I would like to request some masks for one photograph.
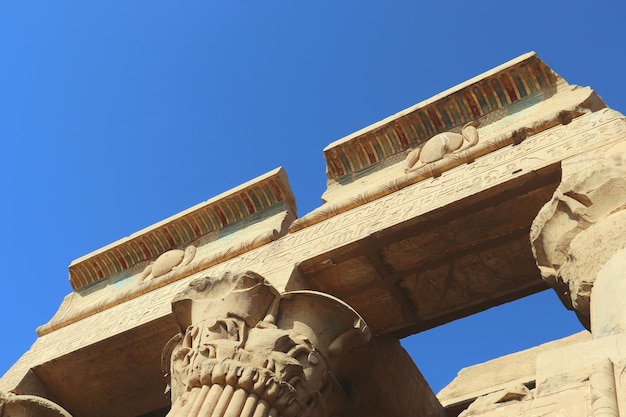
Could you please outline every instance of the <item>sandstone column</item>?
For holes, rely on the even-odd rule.
[[[170,371],[172,399],[172,408],[168,417],[196,416],[261,417],[309,417],[342,416],[348,413],[350,405],[343,388],[349,383],[351,371],[361,356],[356,351],[369,340],[369,330],[358,314],[343,302],[329,295],[312,291],[298,291],[280,294],[266,281],[254,272],[234,275],[228,274],[218,278],[204,278],[193,281],[186,290],[176,296],[172,304],[173,313],[182,332],[170,340],[163,353],[163,365]]]
[[[563,180],[555,192],[551,201],[541,209],[531,228],[531,241],[536,259],[544,280],[555,289],[567,307],[575,310],[582,323],[597,338],[624,332],[626,328],[626,223],[626,144],[622,143],[605,149],[599,149],[590,154],[577,156],[574,161],[563,161]]]

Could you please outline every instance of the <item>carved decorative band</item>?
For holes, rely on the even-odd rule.
[[[60,310],[49,322],[37,328],[37,335],[43,336],[63,327],[103,311],[157,289],[192,275],[203,270],[258,248],[278,238],[280,232],[276,229],[272,229],[261,234],[239,242],[233,245],[218,249],[206,256],[202,257],[187,264],[182,265],[158,277],[146,280],[137,285],[128,286],[97,303],[88,304],[82,308],[73,308],[66,313]]]
[[[283,203],[287,210],[295,210],[295,202],[283,169],[277,169],[232,191],[200,204],[155,226],[134,234],[127,238],[113,244],[96,253],[88,255],[73,262],[69,269],[71,286],[76,290],[128,269],[139,263],[157,258],[160,254],[173,249],[183,247],[210,233],[218,233],[223,230],[261,217],[260,213]]]
[[[228,360],[222,361],[216,359],[203,364],[202,372],[196,381],[189,381],[190,385],[189,390],[170,412],[169,417],[179,416],[205,416],[220,417],[226,415],[249,416],[264,415],[273,415],[287,417],[299,417],[311,415],[318,397],[312,396],[310,404],[304,404],[300,402],[296,393],[295,385],[301,377],[295,374],[291,376],[292,382],[284,381],[285,376],[279,376],[270,369],[251,366],[239,361]],[[227,414],[241,412],[247,403],[248,412],[241,414]],[[257,408],[265,409],[265,413],[257,412]]]
[[[378,127],[335,146],[331,146],[325,150],[328,179],[335,181],[345,181],[345,177],[349,176],[367,168],[409,148],[420,145],[436,134],[445,131],[458,129],[469,122],[483,118],[489,114],[506,108],[526,97],[539,97],[553,93],[557,82],[557,76],[535,54],[530,54],[522,59],[518,59],[498,72],[482,77],[440,98],[431,99],[403,112],[404,114]]]
[[[415,169],[408,169],[400,173],[393,173],[387,181],[365,190],[357,195],[340,200],[329,202],[297,219],[290,225],[289,232],[293,233],[355,208],[376,200],[417,183],[427,178],[438,177],[444,172],[463,164],[470,163],[481,157],[508,146],[519,144],[527,139],[536,140],[532,136],[559,125],[563,114],[570,113],[574,118],[584,114],[573,111],[554,111],[546,113],[537,118],[532,126],[521,126],[517,129],[495,136],[484,138],[474,146],[462,149],[439,160],[421,165]],[[590,97],[596,98],[595,93]]]

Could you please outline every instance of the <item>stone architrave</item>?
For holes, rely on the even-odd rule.
[[[57,404],[47,399],[33,395],[20,395],[8,394],[0,391],[0,417],[72,417],[69,413]]]
[[[595,338],[623,332],[626,324],[626,311],[623,306],[623,298],[626,293],[626,284],[623,279],[626,268],[626,146],[622,143],[611,147],[603,152],[598,150],[590,163],[585,163],[584,156],[570,165],[570,169],[564,169],[564,178],[551,199],[539,212],[531,228],[531,241],[534,254],[544,280],[555,289],[566,306],[575,310],[582,323],[591,331]]]
[[[350,405],[343,388],[355,376],[354,369],[355,350],[369,342],[369,329],[357,313],[345,303],[329,295],[312,291],[298,291],[281,294],[260,276],[251,272],[240,274],[226,274],[219,278],[203,278],[195,280],[182,292],[176,296],[172,304],[173,313],[180,327],[181,333],[172,338],[164,350],[163,364],[170,369],[172,405],[169,417],[189,416],[294,417],[325,417],[348,415]]]
[[[38,328],[38,340],[1,379],[0,389],[18,394],[1,403],[12,416],[39,414],[41,401],[19,395],[32,394],[51,399],[78,417],[247,416],[383,417],[465,415],[614,415],[626,406],[625,392],[626,310],[624,306],[626,258],[626,185],[623,160],[626,120],[589,88],[570,85],[530,52],[329,145],[324,151],[328,181],[322,205],[299,217],[285,171],[281,167],[74,261],[68,269],[73,290],[49,322]],[[538,364],[510,381],[499,362],[491,379],[483,373],[470,379],[473,387],[442,406],[397,339],[548,288],[552,284],[564,301],[591,328],[596,339],[528,355]],[[164,394],[160,368],[168,369],[173,407]],[[532,256],[528,233],[536,214],[558,189],[532,226]],[[520,357],[502,359],[516,366]],[[369,328],[377,336],[368,342]],[[18,412],[17,402],[28,407]]]

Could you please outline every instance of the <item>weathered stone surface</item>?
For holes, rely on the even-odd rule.
[[[467,152],[461,152],[453,159],[428,165],[412,176],[412,180],[419,180],[442,172],[502,147],[521,142],[526,136],[532,135],[559,124],[566,124],[573,118],[590,111],[596,111],[605,106],[602,102],[590,89],[569,85],[548,67],[533,53],[528,53],[372,125],[358,131],[327,146],[324,152],[327,164],[328,188],[323,197],[326,202],[339,204],[333,211],[340,210],[340,201],[389,182],[390,175],[394,169],[404,170],[404,152],[410,147],[421,146],[435,135],[447,131],[460,132],[463,125],[472,122],[479,122],[480,143]],[[295,223],[306,223],[323,214],[324,209],[331,211],[329,207],[321,207],[305,219],[300,219]],[[499,96],[496,91],[508,92]]]
[[[579,343],[544,351],[537,355],[537,391],[541,394],[549,393],[564,389],[568,386],[584,380],[592,373],[596,364],[608,359],[612,361],[618,369],[620,375],[626,365],[626,358],[623,353],[626,348],[626,335],[620,334],[603,338],[584,341]]]
[[[626,245],[626,164],[626,146],[620,144],[599,150],[601,158],[592,164],[578,164],[575,171],[567,172],[552,199],[538,214],[531,231],[531,239],[537,263],[545,280],[555,288],[567,306],[576,310],[583,323],[590,329],[591,324],[590,309],[592,289],[601,269],[614,257],[617,263]],[[600,317],[595,316],[595,322],[599,327],[592,331],[593,335],[609,334],[615,331],[608,327],[620,326],[620,323],[599,323]],[[605,285],[620,285],[621,272],[616,271],[614,284],[605,283]],[[619,308],[619,304],[611,303],[611,308]],[[608,288],[605,295],[612,291]]]
[[[169,341],[164,353],[164,365],[170,370],[173,407],[167,416],[220,416],[224,415],[315,416],[379,415],[374,410],[389,416],[443,416],[443,410],[414,365],[406,367],[408,356],[397,343],[380,341],[370,346],[370,330],[356,312],[339,300],[322,293],[311,291],[298,291],[281,294],[258,274],[248,273],[196,280],[173,300],[172,307],[181,332]],[[407,389],[417,390],[424,400],[413,402],[393,394],[399,382]],[[396,359],[389,354],[404,355]],[[395,370],[393,378],[385,377]]]
[[[0,416],[15,417],[30,417],[34,416],[41,417],[72,417],[68,412],[61,407],[51,401],[44,398],[32,395],[21,395],[7,394],[0,391]]]
[[[329,182],[322,206],[296,220],[294,198],[281,168],[75,261],[69,268],[73,290],[50,321],[38,329],[39,339],[0,380],[0,389],[44,397],[64,407],[75,417],[147,417],[211,415],[245,416],[254,409],[257,416],[442,416],[445,411],[396,339],[553,286],[568,304],[590,322],[594,340],[566,346],[548,345],[462,372],[457,380],[440,394],[448,415],[616,415],[624,403],[623,331],[626,326],[623,272],[626,265],[624,155],[626,131],[624,116],[606,107],[592,89],[569,85],[531,52],[331,145],[325,150]],[[170,370],[173,408],[164,394],[160,351],[167,344],[164,357]],[[540,209],[532,231],[535,258],[527,235]],[[363,337],[365,328],[375,334],[371,341]],[[421,148],[405,159],[408,148]]]
[[[446,406],[449,415],[472,416],[526,416],[549,415],[584,416],[617,416],[626,399],[622,377],[626,363],[623,353],[625,340],[623,334],[593,340],[588,332],[584,332],[573,336],[463,370],[454,382],[439,393],[439,397]],[[469,394],[471,390],[481,386],[486,388]]]
[[[537,357],[543,352],[553,351],[563,346],[575,346],[591,340],[591,333],[584,331],[568,337],[537,346],[523,351],[507,355],[487,362],[462,369],[454,380],[436,395],[444,406],[454,406],[507,388],[507,387],[523,385],[534,386],[537,375]]]
[[[44,361],[32,370],[47,388],[53,398],[74,416],[97,417],[115,416],[122,417],[135,417],[163,407],[169,407],[171,400],[164,394],[166,382],[160,367],[161,353],[169,338],[179,330],[171,317],[169,320],[152,321],[129,331],[125,331],[117,334],[111,333],[97,341],[84,330],[73,339],[70,334],[66,333],[70,346],[65,347],[60,340],[60,347],[64,347],[62,356],[58,351],[49,354],[53,359]],[[80,349],[73,349],[75,342],[89,336],[93,339]],[[71,331],[76,324],[63,328]],[[37,354],[36,359],[41,355],[45,355],[45,351]],[[116,323],[111,324],[114,328]]]
[[[170,367],[173,406],[168,416],[220,416],[240,413],[257,415],[267,409],[267,414],[288,417],[316,415],[321,417],[346,414],[351,406],[341,385],[342,366],[349,366],[348,360],[352,351],[369,342],[371,335],[369,329],[357,313],[345,304],[324,294],[309,291],[280,294],[259,275],[248,273],[196,280],[174,298],[172,308],[181,332],[168,343],[164,356]]]
[[[427,164],[441,160],[448,157],[451,157],[453,153],[461,151],[462,149],[474,146],[478,143],[479,137],[477,128],[479,122],[469,122],[462,128],[461,133],[449,132],[440,133],[429,139],[419,148],[411,150],[407,153],[405,173],[408,173],[419,169]]]
[[[397,339],[391,336],[379,336],[372,339],[370,356],[372,361],[364,367],[367,371],[361,379],[351,386],[351,398],[354,405],[353,416],[369,417],[388,416],[418,416],[441,417],[445,416],[445,411],[409,355],[402,347]]]
[[[573,387],[569,390],[546,396],[535,398],[532,390],[522,397],[516,387],[493,394],[488,397],[479,399],[458,416],[462,417],[479,416],[484,417],[509,416],[514,417],[537,416],[555,416],[582,417],[591,416],[590,403],[588,392],[589,387],[585,384],[581,384],[577,387]],[[497,400],[503,395],[504,401]],[[514,396],[510,396],[512,389]]]

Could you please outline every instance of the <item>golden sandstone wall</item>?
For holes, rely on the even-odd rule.
[[[72,289],[53,318],[38,329],[39,339],[0,380],[1,415],[108,416],[493,416],[616,416],[626,405],[624,384],[626,311],[623,305],[626,240],[625,123],[623,115],[607,107],[592,89],[568,84],[531,52],[334,143],[325,148],[328,182],[323,205],[298,219],[286,173],[280,168],[77,260],[69,266]],[[548,288],[554,288],[566,308],[573,309],[589,331],[465,370],[436,397],[397,340],[409,335]]]

